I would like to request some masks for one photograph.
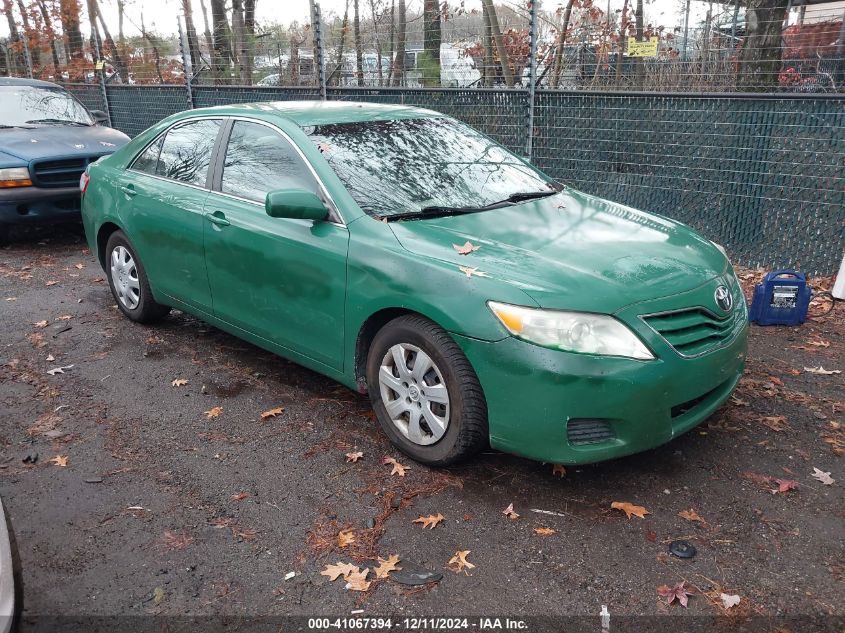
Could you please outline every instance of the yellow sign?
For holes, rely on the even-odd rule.
[[[653,36],[647,41],[639,42],[633,37],[629,38],[628,45],[628,55],[631,57],[657,57],[659,39],[657,36]]]
[[[98,70],[102,70],[104,67],[104,62],[102,61],[99,61],[95,62],[95,69]]]

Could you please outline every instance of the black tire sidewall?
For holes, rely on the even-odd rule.
[[[367,362],[367,378],[369,395],[380,425],[391,441],[403,452],[417,461],[434,466],[452,463],[460,458],[460,437],[465,411],[465,404],[459,379],[454,369],[443,354],[438,343],[430,338],[426,332],[400,319],[385,326],[375,337],[370,347]],[[378,378],[378,374],[382,360],[389,349],[399,343],[415,345],[430,356],[442,374],[449,398],[449,423],[445,434],[437,443],[426,446],[418,445],[405,438],[394,425],[382,401]]]

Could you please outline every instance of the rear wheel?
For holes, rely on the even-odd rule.
[[[485,398],[476,374],[465,355],[449,334],[430,320],[414,315],[407,315],[391,321],[378,332],[370,346],[367,365],[367,380],[371,401],[382,428],[396,446],[417,461],[433,466],[446,466],[466,459],[485,447],[488,441],[487,410]]]
[[[123,232],[118,230],[111,234],[107,242],[105,264],[110,287],[120,310],[131,320],[142,323],[149,323],[159,320],[169,312],[170,308],[156,302],[153,298],[143,265]]]

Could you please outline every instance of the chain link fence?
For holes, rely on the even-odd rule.
[[[798,266],[810,273],[831,273],[845,250],[845,4],[805,5],[799,0],[760,13],[760,3],[680,1],[678,10],[667,16],[639,0],[571,0],[533,4],[529,0],[434,2],[427,0],[323,0],[324,7],[297,0],[284,4],[292,20],[258,22],[230,9],[223,16],[194,11],[169,20],[170,29],[134,22],[135,35],[110,34],[100,14],[94,36],[74,43],[67,35],[45,39],[46,25],[30,23],[0,45],[0,73],[44,78],[62,83],[90,108],[107,111],[113,126],[133,136],[170,114],[189,108],[262,101],[323,99],[405,104],[438,110],[470,124],[532,161],[552,176],[585,191],[686,222],[727,247],[736,261],[749,266]]]

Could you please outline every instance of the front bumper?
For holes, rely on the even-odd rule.
[[[80,213],[80,192],[78,187],[46,188],[33,187],[0,189],[0,224],[22,224],[70,220],[78,218]]]
[[[493,448],[541,461],[565,464],[591,463],[615,458],[654,448],[695,427],[709,417],[731,394],[743,373],[746,357],[748,326],[744,302],[737,310],[735,325],[730,336],[709,352],[691,358],[682,356],[654,331],[633,315],[649,313],[672,305],[698,305],[687,301],[690,297],[679,296],[629,307],[624,321],[633,327],[658,357],[649,361],[578,354],[544,348],[510,337],[494,342],[453,335],[475,369],[487,399],[490,441]],[[690,294],[708,295],[712,290],[703,287]]]

